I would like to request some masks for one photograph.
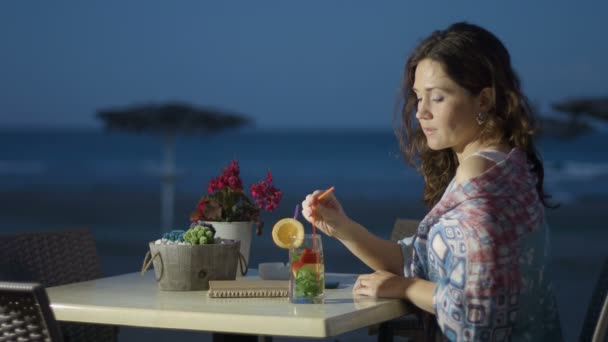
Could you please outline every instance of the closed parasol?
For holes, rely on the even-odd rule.
[[[107,130],[121,130],[139,133],[151,133],[161,135],[163,139],[163,162],[161,194],[161,232],[171,230],[173,225],[175,174],[175,140],[177,134],[218,133],[228,129],[233,129],[252,124],[253,120],[243,115],[221,111],[216,109],[201,107],[195,107],[186,103],[172,102],[174,103],[135,105],[98,111],[97,115],[104,123]]]

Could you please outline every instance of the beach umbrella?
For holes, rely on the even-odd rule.
[[[608,97],[601,97],[597,98],[581,98],[569,100],[554,104],[552,108],[558,111],[567,113],[575,117],[586,115],[598,119],[608,121]]]
[[[585,119],[598,119],[604,121],[608,121],[608,97],[600,97],[596,98],[588,97],[582,97],[580,98],[572,99],[553,104],[552,107],[555,111],[565,113],[569,115],[569,119],[561,120],[554,119],[544,125],[557,133],[558,137],[572,138],[594,130],[592,122]]]
[[[211,108],[197,107],[184,103],[175,102],[164,104],[145,104],[97,111],[97,115],[104,123],[107,130],[121,130],[139,133],[152,133],[162,136],[163,142],[163,167],[161,185],[161,232],[171,230],[173,223],[175,175],[175,140],[177,134],[218,133],[228,129],[233,129],[252,124],[253,120],[240,114],[230,113]]]

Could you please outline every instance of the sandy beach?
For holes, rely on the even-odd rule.
[[[82,227],[89,227],[95,235],[104,275],[112,275],[139,271],[144,256],[147,250],[147,242],[158,238],[162,232],[159,226],[159,193],[151,191],[136,191],[105,186],[82,191],[62,192],[49,188],[40,187],[0,192],[0,220],[2,232],[47,230]],[[608,199],[592,197],[564,204],[559,209],[547,211],[547,218],[552,230],[554,283],[559,304],[566,340],[575,340],[579,332],[602,258],[607,255],[605,242],[608,238],[608,232],[603,226],[608,208]],[[401,217],[421,219],[426,212],[422,202],[399,198],[382,198],[348,197],[341,198],[344,208],[350,216],[381,237],[388,238],[395,219]],[[266,223],[262,236],[254,236],[250,260],[252,268],[261,262],[286,260],[285,251],[275,247],[269,233],[273,223],[280,218],[292,216],[295,205],[301,201],[301,195],[286,195],[278,210],[261,216]],[[333,272],[367,273],[371,271],[353,256],[338,242],[329,238],[325,238],[326,271]],[[212,338],[207,334],[199,333],[123,328],[120,337],[121,341],[149,340],[158,341],[199,341]],[[176,196],[176,229],[186,229],[188,222],[188,215],[198,199],[198,195],[181,192]],[[373,341],[377,337],[368,335],[366,329],[325,340],[329,341]],[[277,338],[276,342],[295,339]]]

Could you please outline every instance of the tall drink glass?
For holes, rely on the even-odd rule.
[[[313,234],[306,234],[301,246],[289,250],[290,269],[289,294],[289,298],[292,303],[309,304],[314,304],[323,303],[324,297],[324,261],[321,235],[317,234],[313,240]]]

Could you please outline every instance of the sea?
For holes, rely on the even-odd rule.
[[[38,230],[47,226],[57,228],[78,223],[89,226],[95,235],[104,273],[110,275],[138,271],[149,242],[161,234],[156,211],[148,221],[134,222],[129,211],[121,210],[122,216],[112,218],[117,207],[106,208],[111,198],[91,200],[100,189],[106,189],[145,194],[134,197],[137,205],[142,197],[159,194],[160,182],[167,179],[163,164],[165,140],[162,135],[150,133],[131,133],[90,129],[0,129],[0,219],[0,232]],[[207,183],[233,160],[238,160],[243,182],[246,187],[264,178],[270,170],[275,184],[288,198],[302,198],[315,189],[325,189],[333,185],[340,199],[361,199],[376,206],[360,205],[360,218],[374,226],[383,214],[386,229],[375,234],[388,237],[394,218],[403,214],[400,207],[384,210],[396,198],[413,203],[421,199],[423,178],[401,159],[398,141],[390,130],[356,130],[253,129],[215,134],[177,134],[173,179],[177,196],[195,199],[206,192]],[[602,261],[606,255],[605,241],[608,236],[604,227],[608,198],[608,132],[602,131],[589,133],[572,139],[541,137],[536,144],[544,162],[546,189],[562,206],[551,226],[561,228],[553,237],[556,294],[558,298],[566,340],[576,340]],[[327,269],[341,272],[366,273],[370,271],[337,241],[327,238],[323,241]],[[153,340],[158,341],[200,341],[200,334],[144,329],[121,328],[121,341]],[[253,238],[251,260],[254,267],[260,262],[279,261],[286,257],[273,244],[266,229],[262,236]],[[375,340],[366,330],[328,340],[361,341]],[[292,206],[268,221],[292,212]],[[46,208],[30,206],[29,202],[43,203]],[[67,196],[54,196],[62,193],[74,193]],[[35,196],[45,197],[41,202]],[[186,203],[189,209],[195,203]]]
[[[264,130],[263,129],[213,134],[177,134],[174,160],[176,192],[205,193],[207,182],[218,174],[232,160],[238,161],[245,186],[263,179],[268,171],[272,173],[275,183],[284,193],[305,195],[313,190],[336,186],[342,196],[364,196],[371,198],[398,196],[419,199],[422,189],[422,178],[402,159],[396,137],[390,130],[293,130],[286,129]],[[48,130],[38,129],[0,130],[0,191],[33,188],[65,191],[114,186],[136,190],[157,189],[164,174],[163,158],[164,140],[162,135],[142,133],[109,132],[91,129]],[[572,139],[545,138],[537,142],[545,167],[545,182],[548,192],[562,203],[589,196],[608,196],[608,132],[595,132]]]

